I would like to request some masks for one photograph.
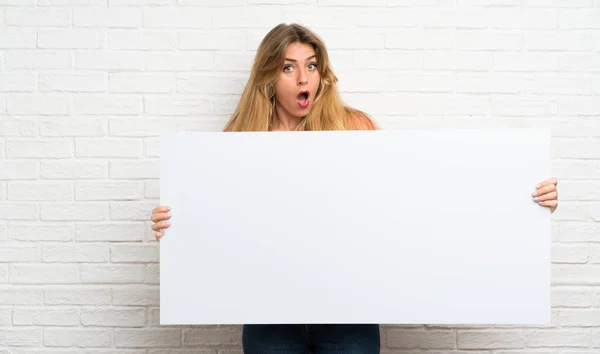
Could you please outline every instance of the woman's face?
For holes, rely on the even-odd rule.
[[[276,104],[290,115],[294,117],[304,117],[309,113],[319,86],[320,76],[317,67],[316,54],[312,46],[301,43],[291,43],[286,49],[284,57],[285,61],[278,77],[275,83],[275,94]]]

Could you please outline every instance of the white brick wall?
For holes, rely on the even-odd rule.
[[[220,130],[242,91],[258,43],[270,28],[280,22],[300,22],[314,29],[326,41],[346,101],[371,114],[386,128],[431,127],[550,127],[553,131],[554,174],[560,179],[561,206],[553,217],[552,248],[552,324],[547,326],[382,326],[383,354],[600,354],[600,0],[0,0],[0,354],[71,353],[106,354],[240,354],[240,326],[159,326],[158,250],[147,216],[158,201],[158,134],[167,131]]]

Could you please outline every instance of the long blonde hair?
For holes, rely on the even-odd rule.
[[[298,24],[279,24],[266,35],[258,47],[249,78],[238,104],[234,112],[225,126],[224,131],[236,132],[247,131],[268,131],[273,118],[275,102],[275,96],[274,85],[284,63],[284,54],[288,45],[296,42],[310,45],[314,48],[317,58],[317,69],[320,75],[320,82],[312,108],[307,116],[301,122],[296,129],[309,131],[330,130],[378,129],[372,119],[365,113],[348,106],[343,103],[337,87],[338,79],[332,70],[325,44],[317,35],[308,29]]]

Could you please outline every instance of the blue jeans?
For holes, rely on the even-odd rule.
[[[316,324],[310,325],[292,324],[243,325],[242,341],[244,354],[307,354],[311,353],[328,354],[380,354],[380,334],[379,325],[375,324]]]

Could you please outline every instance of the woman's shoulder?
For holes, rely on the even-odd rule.
[[[349,107],[345,107],[347,123],[348,130],[378,130],[380,129],[372,118],[366,113],[360,110],[353,108]]]

